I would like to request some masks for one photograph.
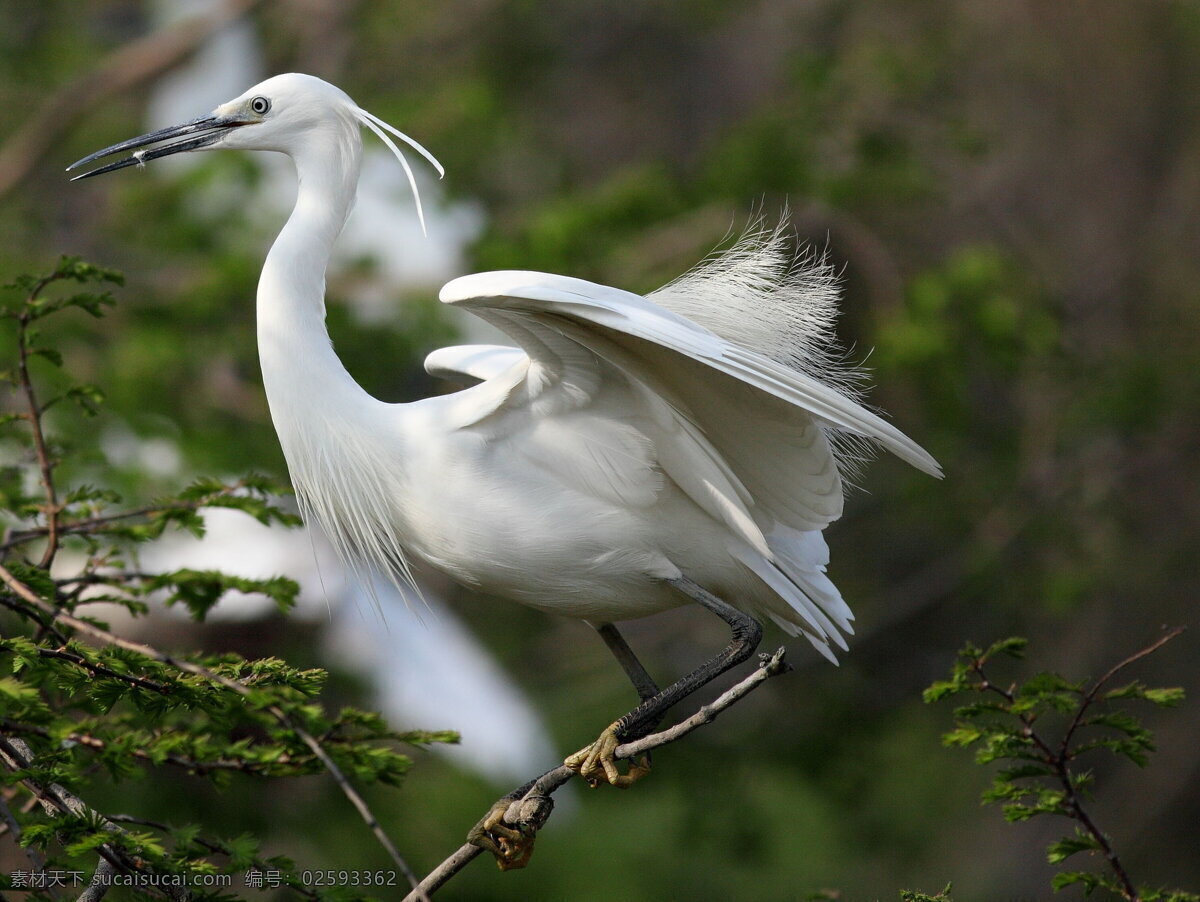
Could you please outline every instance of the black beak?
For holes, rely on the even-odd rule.
[[[150,150],[137,152],[128,157],[73,177],[72,181],[91,177],[181,152],[196,150],[213,144],[234,128],[251,123],[245,120],[229,117],[205,116],[183,124],[162,129],[116,144],[86,156],[67,167],[67,172],[107,156],[153,144],[161,145]],[[184,139],[163,144],[174,139]]]

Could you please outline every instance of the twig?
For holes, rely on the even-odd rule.
[[[51,96],[0,149],[0,197],[19,184],[78,118],[106,99],[160,74],[178,63],[216,32],[248,12],[262,0],[228,0],[211,13],[192,17],[128,43],[110,53],[97,65]]]
[[[102,821],[105,829],[115,833],[124,833],[121,828],[88,806],[79,798],[58,784],[44,785],[29,777],[23,777],[19,779],[38,800],[47,814],[63,813]],[[14,771],[24,770],[30,767],[34,756],[29,748],[21,739],[0,735],[0,758]],[[143,870],[120,848],[105,843],[97,847],[96,851],[112,868],[132,872]],[[174,887],[165,887],[160,890],[170,898],[182,901],[190,897],[185,889]]]
[[[113,884],[112,877],[116,870],[107,859],[102,859],[93,875],[91,884],[81,893],[75,902],[100,902]]]
[[[19,822],[16,819],[2,795],[0,795],[0,815],[3,819],[7,830],[11,830],[15,844],[19,846],[22,834]],[[25,853],[36,870],[45,870],[45,861],[37,850],[32,846],[25,846]]]
[[[243,479],[195,500],[174,500],[164,504],[147,506],[109,514],[68,521],[59,525],[59,535],[86,536],[101,532],[119,521],[178,511],[198,511],[212,506],[215,499],[230,497],[246,486]],[[48,528],[44,526],[34,526],[30,528],[10,531],[0,546],[0,553],[25,543],[48,535]]]
[[[1131,655],[1114,666],[1094,683],[1090,689],[1084,694],[1082,702],[1067,729],[1060,747],[1060,753],[1065,757],[1074,734],[1081,725],[1083,716],[1088,708],[1093,704],[1100,689],[1120,671],[1154,652],[1186,631],[1186,626],[1181,626],[1171,630],[1147,647]]]
[[[785,649],[781,648],[770,656],[764,656],[758,668],[711,703],[703,706],[694,714],[672,727],[618,747],[616,751],[617,757],[623,759],[634,757],[682,738],[698,728],[715,720],[717,716],[768,679],[787,671],[788,667],[784,662]]]
[[[64,646],[68,640],[66,636],[53,629],[53,618],[43,619],[39,616],[41,612],[33,612],[15,600],[0,595],[0,604],[35,622],[39,624],[39,636],[50,636]]]
[[[90,535],[123,520],[179,510],[195,511],[205,507],[211,499],[207,498],[193,502],[174,502],[167,504],[150,506],[124,511],[118,513],[75,520],[63,525],[62,533],[72,535]],[[0,547],[0,551],[47,535],[47,527],[36,527],[20,530],[14,530]],[[228,486],[228,491],[216,493],[216,497],[232,494],[239,486]]]
[[[1063,790],[1065,802],[1072,818],[1079,822],[1093,840],[1121,885],[1123,895],[1128,902],[1138,902],[1140,897],[1135,885],[1105,833],[1100,829],[1084,806],[1070,767],[1071,757],[1070,741],[1082,723],[1085,712],[1094,703],[1101,688],[1120,671],[1154,652],[1185,631],[1186,627],[1178,627],[1166,633],[1150,645],[1131,655],[1112,667],[1087,690],[1079,692],[1081,700],[1056,750],[1034,728],[1034,717],[1024,712],[1017,715],[1023,726],[1023,735],[1033,743],[1041,753],[1041,762],[1052,769],[1055,778]],[[984,661],[978,658],[971,666],[981,681],[980,688],[997,693],[1011,704],[1017,699],[1014,692],[996,685],[989,680],[984,671]]]
[[[107,667],[89,662],[83,656],[61,649],[50,649],[39,647],[37,650],[40,657],[62,660],[72,663],[96,677],[104,677],[118,680],[139,688],[162,695],[169,695],[172,689],[166,684],[150,680],[131,674],[120,673]]]
[[[623,760],[635,757],[678,740],[702,726],[715,720],[717,716],[770,678],[789,671],[789,667],[784,661],[785,649],[781,648],[772,655],[762,655],[759,667],[712,702],[703,706],[684,720],[664,730],[618,746],[614,753],[616,759]],[[415,902],[433,894],[483,852],[482,848],[466,842],[429,873],[403,902]],[[564,765],[560,765],[532,781],[521,790],[502,798],[511,798],[510,813],[530,798],[550,795],[573,777],[576,773]]]
[[[65,612],[54,608],[13,575],[6,567],[0,564],[0,579],[22,599],[64,625],[88,635],[97,640],[147,657],[169,666],[214,682],[244,697],[252,697],[252,691],[243,684],[196,664],[173,657],[150,646],[124,639]],[[401,872],[415,889],[417,899],[423,899],[416,876],[382,828],[369,807],[325,750],[313,736],[297,724],[279,706],[271,705],[264,708],[284,727],[298,735],[322,763]]]
[[[324,764],[347,798],[358,811],[363,820],[390,856],[412,887],[417,899],[421,902],[426,902],[426,896],[421,890],[416,875],[407,864],[364,800],[313,736],[306,731],[290,723],[283,712],[272,706],[271,713],[280,718],[284,724],[294,730]]]
[[[28,367],[30,352],[28,336],[31,315],[27,307],[18,318],[18,380],[26,402],[27,410],[24,416],[30,427],[39,468],[40,478],[45,496],[45,506],[47,544],[40,566],[48,570],[58,550],[58,525],[60,510],[53,478],[54,462],[49,450],[42,426],[43,408],[39,405]],[[29,295],[29,301],[35,301],[42,291],[53,281],[53,277],[47,277],[36,283]]]
[[[148,827],[164,833],[170,833],[172,828],[165,823],[124,814],[113,814],[108,816],[111,821],[122,823],[130,823]],[[232,854],[229,849],[224,843],[208,840],[196,835],[192,841],[199,846],[206,849],[210,852],[228,857]],[[306,898],[316,900],[320,898],[318,893],[301,885],[288,884],[289,888],[294,892]],[[255,857],[250,859],[251,866],[261,871],[271,870],[271,866],[261,858]]]
[[[1069,770],[1068,741],[1081,722],[1085,710],[1093,703],[1100,688],[1121,670],[1152,653],[1185,631],[1185,627],[1178,627],[1162,636],[1155,642],[1118,663],[1093,684],[1086,694],[1069,728],[1062,747],[1062,753],[1055,758],[1054,767],[1060,783],[1066,792],[1069,805],[1087,831],[1097,842],[1102,853],[1120,882],[1127,902],[1139,902],[1140,896],[1136,887],[1106,836],[1096,825],[1083,807]]]
[[[218,759],[207,761],[171,754],[161,758],[139,748],[130,748],[123,751],[135,758],[156,764],[162,763],[183,769],[191,773],[203,776],[216,771],[234,771],[251,775],[271,774],[270,767],[236,759]],[[67,741],[101,753],[110,747],[110,742],[89,733],[69,732],[57,737],[61,741]],[[42,727],[14,722],[0,717],[0,731],[38,736],[44,738],[51,738],[50,732]],[[295,760],[288,755],[284,754],[273,759],[271,765],[289,765]]]

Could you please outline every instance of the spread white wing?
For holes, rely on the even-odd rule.
[[[507,333],[523,349],[451,349],[433,354],[433,369],[492,379],[491,404],[472,409],[475,420],[527,407],[533,415],[524,422],[570,424],[570,417],[591,413],[590,423],[613,423],[612,434],[601,435],[564,428],[551,435],[560,450],[546,459],[574,461],[573,481],[624,504],[650,503],[663,474],[736,537],[729,551],[788,604],[765,613],[793,634],[802,630],[821,651],[827,638],[844,645],[837,629],[849,632],[851,613],[824,572],[829,552],[819,531],[842,514],[842,483],[825,431],[832,427],[869,439],[929,474],[940,475],[938,462],[903,433],[834,388],[748,348],[741,347],[638,295],[569,277],[517,270],[468,275],[445,285],[440,300],[466,308]],[[620,425],[621,410],[604,417],[606,384],[621,382],[623,407],[635,399],[639,417],[636,430]]]

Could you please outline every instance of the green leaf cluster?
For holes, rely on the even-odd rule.
[[[300,521],[282,500],[285,488],[256,473],[231,482],[205,478],[144,504],[129,506],[114,489],[88,484],[58,486],[59,467],[70,453],[55,444],[47,410],[59,400],[74,399],[86,415],[103,399],[98,389],[68,382],[42,400],[46,367],[61,372],[65,362],[41,328],[48,318],[75,310],[99,317],[114,301],[106,292],[67,292],[70,284],[120,284],[120,274],[65,257],[51,273],[14,279],[0,314],[12,327],[9,349],[15,364],[3,374],[10,387],[0,437],[20,453],[0,473],[0,578],[0,773],[5,821],[43,874],[57,868],[90,874],[103,862],[120,873],[179,879],[197,900],[237,898],[196,884],[199,875],[243,873],[249,869],[277,871],[284,883],[307,898],[368,898],[356,890],[304,887],[295,862],[265,855],[253,835],[222,836],[199,823],[160,823],[123,810],[120,814],[95,810],[86,800],[101,786],[116,787],[170,770],[229,791],[241,781],[292,780],[338,768],[341,781],[399,787],[411,764],[405,747],[458,741],[452,732],[394,732],[378,714],[347,706],[332,711],[323,699],[328,675],[322,669],[296,667],[276,657],[250,659],[234,653],[168,653],[116,637],[101,618],[106,606],[115,604],[139,618],[155,604],[179,605],[200,622],[230,593],[266,596],[284,613],[294,605],[300,587],[285,575],[252,579],[212,570],[146,570],[139,565],[139,550],[172,531],[203,535],[206,509],[231,508],[268,525],[296,526]],[[148,885],[137,897],[170,897],[169,891]],[[27,899],[52,899],[47,888],[33,888]]]
[[[999,804],[1007,821],[1014,823],[1054,814],[1077,822],[1073,832],[1049,844],[1046,855],[1049,863],[1057,866],[1083,853],[1102,862],[1100,871],[1061,871],[1052,879],[1055,891],[1078,884],[1089,895],[1100,888],[1125,900],[1169,899],[1181,902],[1198,897],[1178,890],[1135,889],[1110,840],[1096,825],[1086,807],[1092,798],[1095,773],[1081,762],[1102,750],[1144,767],[1154,747],[1152,733],[1121,704],[1141,700],[1163,708],[1181,704],[1184,696],[1182,688],[1150,688],[1137,680],[1113,689],[1107,686],[1121,670],[1151,653],[1182,631],[1176,630],[1123,661],[1095,682],[1074,682],[1052,672],[1038,672],[1021,682],[997,682],[991,674],[996,658],[1022,659],[1027,641],[1018,637],[1000,640],[983,649],[969,643],[960,650],[948,680],[935,682],[923,694],[929,704],[953,697],[964,702],[955,708],[955,727],[942,736],[946,747],[975,748],[975,761],[982,765],[1001,764],[981,798],[985,804]]]

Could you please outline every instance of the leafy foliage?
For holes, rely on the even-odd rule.
[[[948,883],[944,889],[935,895],[931,895],[918,891],[903,891],[900,893],[902,902],[952,902],[950,894],[952,885]]]
[[[949,679],[932,684],[923,695],[927,703],[964,695],[972,698],[955,709],[956,727],[942,736],[948,747],[975,747],[975,761],[981,765],[1003,763],[982,798],[985,803],[1001,805],[1006,820],[1013,824],[1049,813],[1076,821],[1074,832],[1051,843],[1046,851],[1049,864],[1060,865],[1080,854],[1102,858],[1103,870],[1060,871],[1051,882],[1055,890],[1080,885],[1088,896],[1099,889],[1130,902],[1198,902],[1200,895],[1179,891],[1135,887],[1108,835],[1100,830],[1085,805],[1090,799],[1095,775],[1080,762],[1102,749],[1144,767],[1154,747],[1153,737],[1137,718],[1119,705],[1129,701],[1145,701],[1161,707],[1179,706],[1185,696],[1181,688],[1151,688],[1138,681],[1109,689],[1112,679],[1128,666],[1150,654],[1183,631],[1177,628],[1119,663],[1092,684],[1069,681],[1054,673],[1039,672],[1022,683],[1003,684],[993,681],[988,671],[996,658],[1023,658],[1027,643],[1022,637],[1000,640],[983,649],[968,643],[960,652]]]
[[[298,518],[278,503],[284,487],[255,474],[230,483],[205,478],[145,506],[127,506],[115,491],[84,484],[61,493],[54,476],[66,453],[47,432],[47,411],[68,399],[87,417],[104,401],[98,388],[69,381],[62,357],[40,331],[43,320],[74,309],[101,317],[114,301],[101,286],[120,283],[120,274],[65,257],[49,275],[14,279],[0,314],[14,325],[15,364],[2,375],[12,389],[2,428],[4,441],[21,452],[0,478],[0,512],[6,527],[0,546],[0,625],[0,759],[6,765],[0,802],[6,829],[21,842],[33,867],[5,878],[10,887],[28,891],[30,900],[54,898],[49,873],[126,877],[143,897],[235,898],[207,888],[213,876],[266,872],[307,898],[369,898],[357,888],[306,887],[294,862],[264,854],[252,836],[210,836],[200,824],[162,824],[129,814],[100,813],[82,799],[101,782],[117,786],[161,768],[180,770],[224,789],[236,781],[296,778],[330,771],[351,796],[349,781],[398,787],[412,762],[398,747],[456,741],[452,733],[392,732],[379,715],[349,707],[331,714],[320,701],[327,675],[323,670],[296,668],[277,658],[247,659],[234,653],[173,655],[118,637],[96,616],[102,605],[118,605],[134,617],[146,614],[152,602],[183,606],[198,621],[232,592],[263,595],[288,611],[300,588],[284,576],[252,580],[212,570],[144,571],[136,566],[137,549],[173,530],[203,535],[205,509],[230,507],[265,524],[298,525]],[[88,290],[66,292],[72,282]]]

